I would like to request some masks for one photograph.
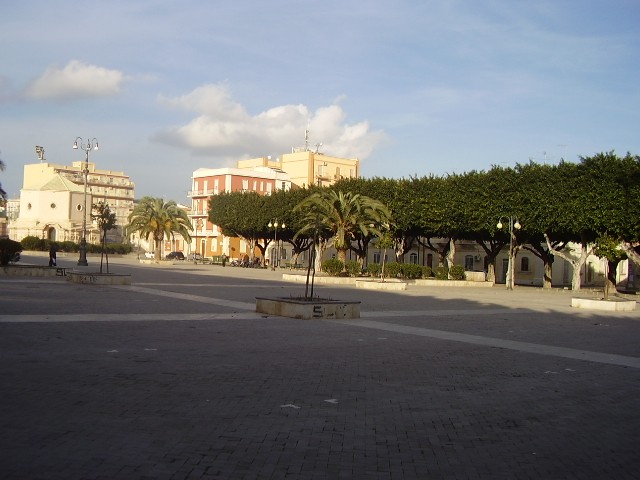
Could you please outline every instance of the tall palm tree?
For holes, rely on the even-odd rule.
[[[338,259],[345,263],[346,259],[346,254],[357,232],[365,235],[372,234],[378,236],[382,235],[381,228],[382,224],[388,224],[391,220],[391,214],[388,208],[379,201],[363,195],[331,190],[323,190],[312,194],[297,205],[295,209],[305,213],[302,229],[298,233],[307,232],[319,227],[331,231],[334,236],[334,246],[337,251]]]
[[[191,242],[191,237],[190,232],[193,228],[190,220],[185,210],[182,209],[172,200],[166,202],[161,198],[157,198],[146,196],[141,199],[139,203],[135,206],[128,218],[129,222],[127,229],[128,233],[138,232],[141,238],[149,239],[151,235],[154,242],[154,255],[156,260],[160,260],[160,252],[161,244],[165,237],[173,237],[175,233],[180,234],[187,242]]]
[[[4,205],[4,202],[5,204],[7,194],[6,193],[2,188],[1,183],[0,186],[0,205]],[[3,171],[5,168],[5,166],[4,162],[0,159],[0,171]]]

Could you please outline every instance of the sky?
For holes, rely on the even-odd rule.
[[[126,172],[136,185],[136,198],[149,195],[188,204],[192,173],[199,168],[233,167],[239,159],[278,155],[304,145],[307,127],[311,147],[329,155],[360,158],[362,176],[396,178],[466,172],[519,163],[571,161],[605,151],[640,154],[640,28],[640,3],[636,0],[313,0],[95,0],[5,0],[0,7],[0,159],[6,164],[0,182],[11,198],[19,197],[24,165],[38,162],[34,146],[43,146],[47,162],[66,165],[85,159],[85,152],[71,149],[76,137],[98,140],[100,148],[89,155],[98,168]]]

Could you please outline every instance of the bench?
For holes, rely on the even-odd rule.
[[[286,268],[290,270],[296,269],[297,270],[302,269],[306,268],[304,267],[306,266],[300,263],[285,263],[285,268]]]

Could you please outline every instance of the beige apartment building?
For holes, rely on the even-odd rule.
[[[290,176],[291,183],[299,188],[312,185],[321,186],[328,186],[343,178],[356,178],[360,176],[360,161],[356,158],[343,158],[330,156],[325,154],[299,148],[291,153],[281,155],[275,161],[268,157],[257,158],[237,161],[238,169],[254,169],[258,167],[268,167],[282,170]]]
[[[108,232],[108,242],[124,242],[123,228],[133,207],[134,193],[134,184],[124,172],[98,169],[95,163],[88,162],[86,212],[84,208],[84,161],[78,161],[69,166],[53,164],[45,162],[25,165],[19,207],[15,220],[9,222],[9,237],[18,241],[29,235],[56,241],[70,241],[79,242],[82,236],[83,218],[86,214],[87,232],[87,243],[98,243],[100,239],[100,232],[90,219],[91,205],[100,202],[108,203],[117,220],[117,228]]]

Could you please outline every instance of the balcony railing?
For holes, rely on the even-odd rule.
[[[209,196],[213,195],[214,193],[214,189],[208,189],[206,190],[196,190],[190,191],[187,193],[188,197]]]

